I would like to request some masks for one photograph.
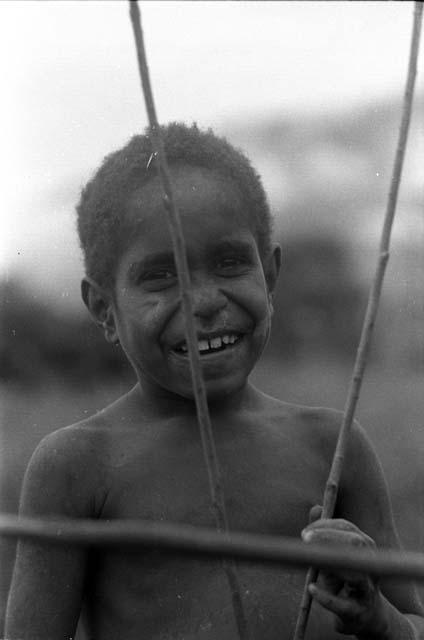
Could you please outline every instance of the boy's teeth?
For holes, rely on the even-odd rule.
[[[198,343],[198,347],[199,351],[204,351],[209,350],[209,342],[206,340],[199,340]]]
[[[228,345],[233,344],[237,341],[238,337],[234,335],[225,334],[225,335],[212,338],[208,340],[204,339],[198,340],[198,348],[199,352],[204,352],[212,350],[220,349],[224,346]],[[188,348],[185,342],[178,348],[184,353],[188,353]]]
[[[210,346],[215,349],[217,348],[221,348],[223,340],[219,337],[215,337],[210,340]]]

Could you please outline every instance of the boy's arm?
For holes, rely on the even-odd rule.
[[[320,581],[310,589],[314,599],[336,615],[336,627],[341,633],[354,634],[361,640],[413,640],[424,639],[424,611],[413,582],[378,581],[369,576],[346,572],[334,574],[323,573]],[[338,519],[317,521],[304,530],[303,537],[308,542],[316,542],[336,545],[341,544],[399,549],[400,545],[398,535],[394,524],[391,506],[383,471],[374,450],[360,427],[355,426],[341,483],[337,511]]]
[[[85,569],[85,552],[83,548],[45,542],[41,543],[23,540],[18,543],[16,561],[9,596],[6,616],[5,637],[11,640],[67,640],[74,637],[81,607]],[[84,488],[83,457],[78,456],[78,448],[72,432],[65,429],[52,434],[43,440],[33,455],[25,475],[21,498],[20,511],[22,515],[43,518],[67,518],[90,517],[90,497],[89,484]]]

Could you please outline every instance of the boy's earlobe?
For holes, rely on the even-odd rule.
[[[272,247],[267,260],[265,267],[265,276],[268,290],[271,295],[274,292],[281,266],[281,256],[282,254],[280,245],[276,243]],[[270,296],[270,302],[272,306],[272,296]]]
[[[94,321],[102,331],[106,340],[111,343],[118,343],[119,339],[117,334],[115,321],[110,294],[97,284],[95,281],[88,277],[84,277],[81,283],[81,292],[83,300]]]

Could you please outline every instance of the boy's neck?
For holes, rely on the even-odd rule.
[[[153,414],[164,418],[177,415],[191,417],[196,416],[196,404],[194,399],[175,394],[163,388],[158,388],[152,389],[145,385],[138,382],[132,391],[138,401],[142,402],[143,410]],[[208,398],[208,406],[211,417],[218,417],[223,414],[236,413],[257,404],[260,394],[250,383],[246,382],[246,384],[239,390],[231,394]]]

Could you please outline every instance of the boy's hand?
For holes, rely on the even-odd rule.
[[[356,572],[340,570],[336,572],[321,571],[318,583],[313,583],[309,586],[309,590],[314,599],[321,605],[336,615],[335,627],[338,632],[345,634],[351,634],[360,637],[375,638],[384,637],[388,624],[385,600],[380,591],[378,584],[378,580],[368,575]],[[353,524],[345,520],[339,519],[322,519],[311,523],[302,532],[302,538],[306,543],[323,544],[334,546],[347,545],[351,547],[376,549],[375,542]],[[315,514],[311,514],[311,519],[314,519]]]

